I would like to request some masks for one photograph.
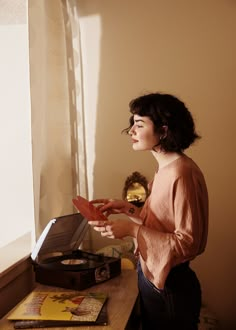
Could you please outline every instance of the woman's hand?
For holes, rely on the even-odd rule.
[[[136,238],[138,233],[139,225],[136,224],[128,220],[117,220],[113,221],[109,220],[108,221],[104,221],[98,220],[100,221],[89,221],[89,224],[94,227],[92,228],[96,231],[101,233],[101,236],[109,238],[117,239],[121,239],[128,236]]]
[[[129,216],[134,217],[138,216],[140,212],[139,209],[132,204],[128,202],[123,200],[109,199],[97,199],[90,201],[90,203],[95,204],[101,204],[96,207],[102,212],[104,212],[107,217],[111,214],[116,214],[123,213]]]

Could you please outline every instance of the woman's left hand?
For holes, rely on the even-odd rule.
[[[92,228],[96,231],[101,233],[101,236],[109,238],[117,239],[121,239],[128,236],[136,237],[136,233],[138,230],[138,225],[130,221],[130,220],[123,219],[121,220],[117,220],[111,221],[113,220],[103,221],[100,220],[96,221],[89,221],[89,224],[94,227]]]

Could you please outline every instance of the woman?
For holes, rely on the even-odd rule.
[[[142,330],[170,330],[178,329],[185,330],[197,329],[201,304],[201,288],[195,273],[189,266],[189,262],[204,251],[207,242],[208,224],[208,196],[207,189],[203,174],[194,161],[183,153],[200,136],[196,133],[194,122],[191,114],[183,102],[174,96],[167,94],[153,93],[136,98],[130,102],[130,127],[124,130],[130,135],[134,150],[146,150],[151,152],[157,162],[157,169],[150,187],[150,193],[141,211],[139,208],[125,201],[105,199],[96,199],[91,203],[99,203],[99,209],[107,214],[122,213],[128,215],[130,219],[101,221],[93,221],[89,223],[105,237],[120,239],[129,236],[134,238],[136,242],[138,259],[138,280],[142,325]]]

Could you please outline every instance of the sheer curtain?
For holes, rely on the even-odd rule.
[[[84,135],[85,131],[83,109],[83,90],[80,43],[79,19],[75,0],[36,0],[28,2],[30,57],[30,76],[32,123],[33,176],[34,180],[34,192],[36,235],[36,240],[49,220],[58,216],[73,213],[74,211],[71,200],[77,193],[87,198],[86,157]]]

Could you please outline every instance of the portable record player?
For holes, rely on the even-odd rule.
[[[108,257],[83,251],[79,249],[85,235],[89,227],[88,222],[80,213],[76,213],[55,218],[51,220],[45,228],[38,240],[31,256],[34,268],[36,281],[43,284],[78,290],[81,290],[110,279],[121,273],[121,262],[120,258]]]

